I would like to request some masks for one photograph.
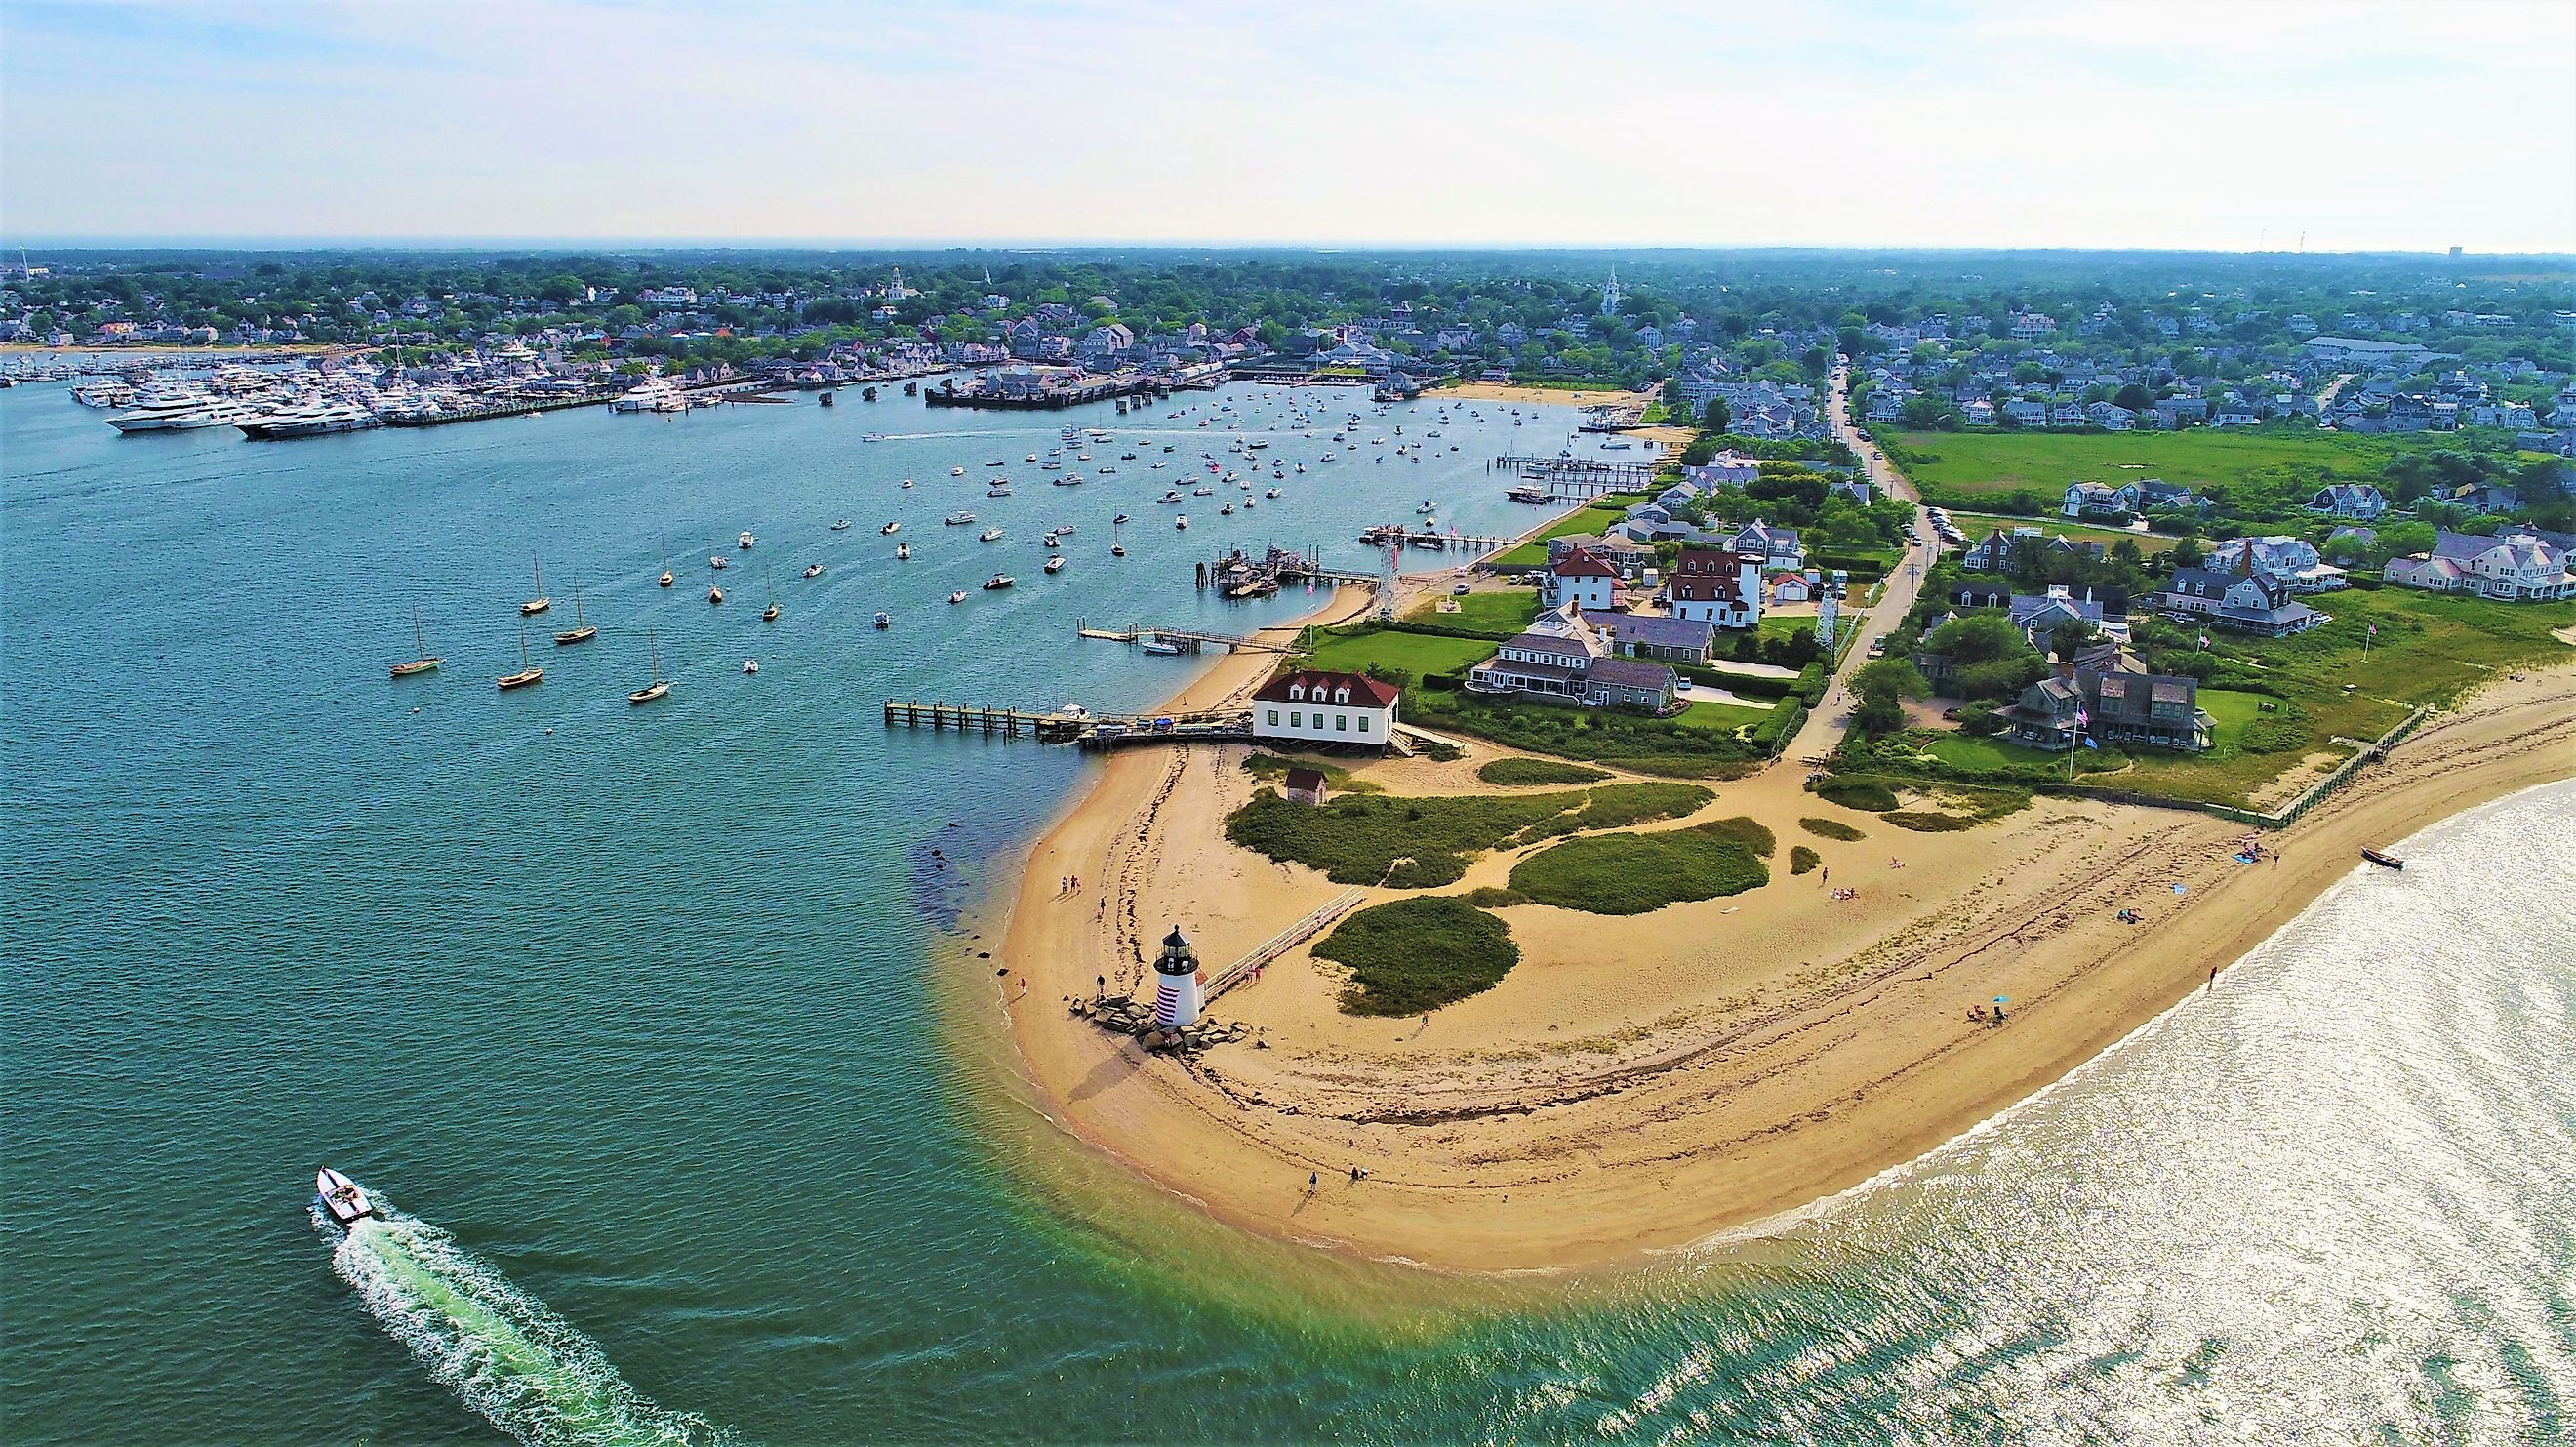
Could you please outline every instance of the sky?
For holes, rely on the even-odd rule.
[[[1664,3],[1407,0],[1141,4],[583,0],[128,4],[0,0],[0,237],[10,241],[1140,242],[1362,245],[2071,247],[2576,252],[2576,2],[2255,0]]]

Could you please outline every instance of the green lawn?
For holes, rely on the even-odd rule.
[[[1235,843],[1276,860],[1301,862],[1326,873],[1333,882],[1412,889],[1452,883],[1462,875],[1470,857],[1491,849],[1527,844],[1585,830],[1622,828],[1691,813],[1714,797],[1706,788],[1687,784],[1635,783],[1543,794],[1446,797],[1397,797],[1378,794],[1345,794],[1320,807],[1292,803],[1266,787],[1227,818],[1227,834]]]
[[[2333,482],[2377,482],[2398,455],[2462,445],[2455,436],[2359,436],[2300,428],[2247,430],[2195,428],[2174,432],[2095,434],[2033,432],[1888,434],[1885,449],[1930,502],[1952,505],[2029,489],[2053,501],[2073,481],[2119,482],[2151,478],[2221,490],[2230,513],[2252,516],[2283,516],[2315,489]]]
[[[1526,628],[1538,613],[1537,589],[1511,588],[1498,591],[1481,591],[1462,596],[1430,599],[1407,615],[1407,621],[1443,627],[1504,634],[1516,634]],[[1447,601],[1459,605],[1455,613],[1440,612],[1438,606]]]
[[[1991,531],[2007,531],[2018,526],[2040,526],[2050,535],[2062,534],[2078,541],[2100,542],[2106,546],[2122,538],[2134,542],[2143,554],[2151,556],[2170,550],[2179,539],[2166,535],[2078,525],[2055,518],[2041,519],[1955,510],[1951,514],[1952,520],[1973,546]]]
[[[1644,499],[1647,494],[1614,494],[1605,497],[1547,526],[1531,540],[1505,552],[1495,559],[1495,567],[1537,566],[1546,562],[1545,540],[1579,533],[1597,535],[1625,520],[1627,508]]]
[[[1313,946],[1313,956],[1342,963],[1353,972],[1339,1003],[1346,1013],[1380,1016],[1417,1014],[1491,988],[1518,962],[1520,953],[1507,924],[1464,900],[1448,896],[1397,900],[1356,912]]]
[[[1539,904],[1606,915],[1644,914],[1676,902],[1694,901],[1736,894],[1768,883],[1768,869],[1731,826],[1743,821],[1722,821],[1716,824],[1663,832],[1590,836],[1551,847],[1520,862],[1512,870],[1509,887]]]
[[[1769,708],[1753,707],[1707,701],[1690,703],[1674,720],[1678,727],[1687,729],[1732,734],[1736,729],[1753,727],[1765,721],[1773,711]]]
[[[1371,664],[1401,670],[1418,679],[1437,673],[1460,673],[1491,656],[1498,646],[1494,642],[1390,631],[1364,631],[1327,634],[1313,651],[1312,668],[1363,673]]]

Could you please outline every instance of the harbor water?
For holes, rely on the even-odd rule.
[[[2563,1441],[2576,1420],[2576,899],[2529,882],[2576,877],[2576,785],[2534,790],[2407,840],[2405,873],[2355,874],[2232,972],[2039,1100],[1867,1188],[1782,1223],[1598,1278],[1455,1279],[1242,1238],[1064,1141],[1023,1096],[991,1009],[994,887],[1092,766],[1063,748],[883,728],[881,699],[1150,708],[1200,665],[1074,637],[1076,619],[1239,632],[1306,611],[1305,593],[1234,604],[1192,587],[1191,565],[1231,546],[1322,546],[1333,565],[1371,567],[1354,534],[1436,502],[1443,529],[1514,533],[1536,521],[1486,459],[1566,446],[1573,409],[1418,403],[1378,416],[1362,391],[1235,386],[1147,408],[988,416],[897,397],[624,417],[603,410],[256,445],[227,430],[122,439],[55,386],[0,392],[1,1091],[10,1148],[0,1160],[0,1437],[12,1442],[930,1441]],[[1283,496],[1221,518],[1222,495],[1153,503],[1258,433]],[[305,1211],[322,1164],[389,1196],[396,1218],[335,1244]],[[525,622],[541,685],[505,694],[538,564],[554,609]],[[438,672],[396,682],[417,612]],[[1044,529],[1070,523],[1062,573],[1042,574]],[[657,649],[670,697],[630,708]],[[596,641],[558,649],[576,593]],[[1077,488],[1023,460],[1062,445]],[[1111,431],[1077,463],[1063,424]]]

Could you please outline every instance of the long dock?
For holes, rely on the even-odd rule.
[[[1123,629],[1092,628],[1085,620],[1077,620],[1077,636],[1088,639],[1136,644],[1151,642],[1169,643],[1194,654],[1210,646],[1224,647],[1231,651],[1286,653],[1287,647],[1247,636],[1202,630],[1130,627]]]
[[[1024,734],[1046,741],[1070,741],[1092,720],[1086,715],[911,700],[888,699],[883,704],[886,725],[980,733],[985,736],[1017,737]]]
[[[1138,744],[1239,741],[1252,738],[1249,708],[1136,715],[1097,715],[1075,708],[1048,711],[889,698],[883,702],[884,726],[978,734],[985,737],[1032,738],[1045,743],[1069,743],[1088,748],[1113,748]]]
[[[1546,484],[1553,499],[1582,500],[1612,492],[1651,489],[1661,467],[1660,462],[1633,462],[1586,458],[1503,455],[1490,461],[1487,469],[1512,471],[1527,480]]]

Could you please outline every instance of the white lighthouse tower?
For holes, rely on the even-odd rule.
[[[1153,964],[1158,977],[1154,1020],[1157,1027],[1168,1030],[1190,1025],[1198,1019],[1203,1003],[1200,963],[1184,935],[1175,926],[1164,939],[1161,953]]]

